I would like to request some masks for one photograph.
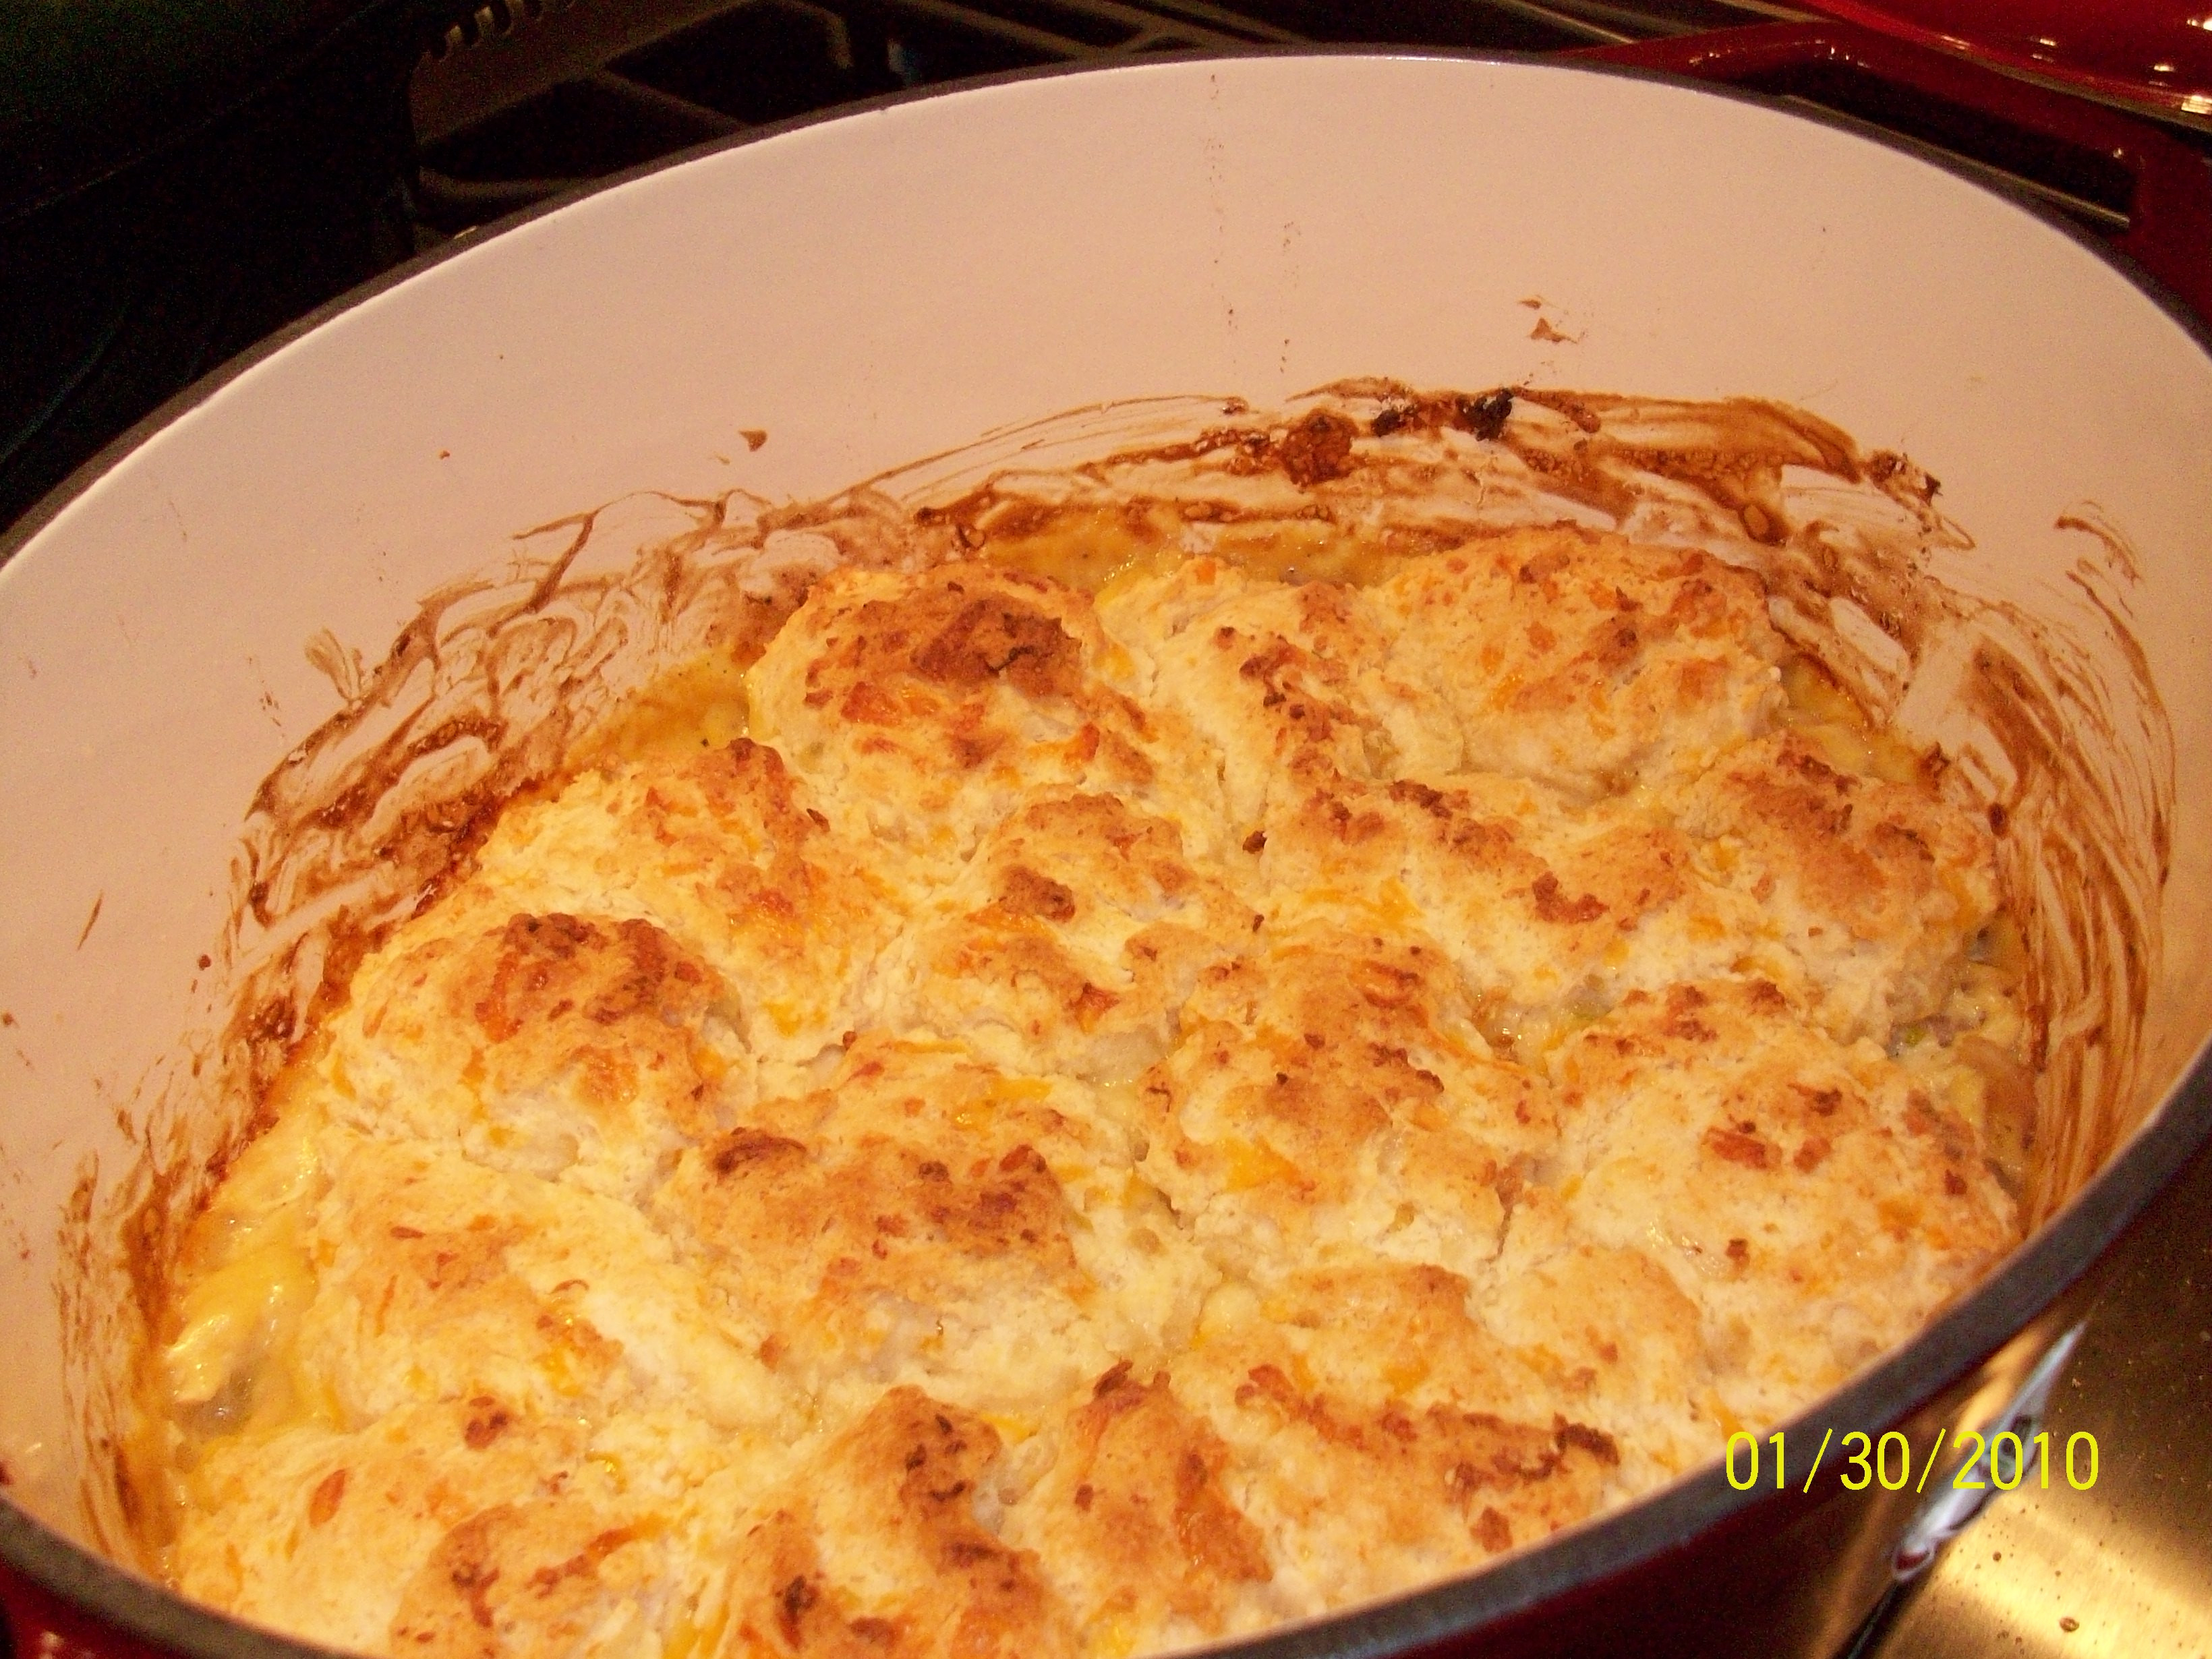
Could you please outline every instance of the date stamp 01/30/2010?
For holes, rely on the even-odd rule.
[[[2048,1431],[2023,1435],[2007,1429],[1989,1436],[1968,1431],[1954,1441],[1941,1429],[1922,1458],[1905,1432],[1893,1430],[1877,1436],[1856,1429],[1839,1435],[1832,1427],[1826,1431],[1800,1484],[1808,1494],[1825,1466],[1850,1492],[1877,1485],[1883,1490],[1926,1492],[1932,1484],[1961,1492],[2010,1491],[2025,1484],[2049,1490],[2057,1479],[2076,1492],[2093,1489],[2099,1474],[2099,1446],[2094,1433],[2076,1431],[2057,1443]],[[1790,1450],[1781,1431],[1760,1437],[1740,1430],[1727,1443],[1726,1471],[1730,1486],[1742,1491],[1771,1480],[1777,1490],[1791,1486]],[[1953,1460],[1946,1478],[1932,1481],[1948,1449]]]

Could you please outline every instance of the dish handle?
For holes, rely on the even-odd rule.
[[[2096,156],[2124,172],[2130,185],[2124,228],[2109,236],[2113,244],[2185,302],[2202,321],[2212,325],[2212,163],[2183,143],[2134,117],[2011,75],[1840,21],[1757,25],[1577,51],[1572,58],[1645,69],[1755,90],[1785,90],[1790,72],[1814,68],[1844,68]]]

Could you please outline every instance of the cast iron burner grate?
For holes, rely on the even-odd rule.
[[[410,99],[421,163],[414,204],[417,246],[426,246],[578,186],[696,144],[853,100],[1008,70],[1121,59],[1153,52],[1220,52],[1298,44],[1402,45],[1542,52],[1622,43],[1809,15],[1770,0],[1397,0],[1387,6],[1349,6],[1338,0],[492,0],[447,33],[414,74]],[[1900,90],[1844,65],[1812,65],[1759,89],[1913,137],[1949,155],[1965,169],[2031,196],[2105,234],[2127,228],[2130,180],[2112,158],[2013,129],[1981,113]],[[2205,133],[2179,135],[2212,149]]]
[[[851,100],[1008,70],[1121,59],[1155,52],[1220,52],[1298,44],[1393,44],[1545,52],[1802,16],[1759,0],[1656,0],[1632,9],[1597,0],[1395,0],[1389,6],[1348,6],[1325,0],[495,0],[448,33],[414,76],[411,103],[422,150],[417,215],[423,245],[672,151]]]

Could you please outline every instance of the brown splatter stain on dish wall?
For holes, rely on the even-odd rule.
[[[2076,558],[2066,578],[2078,599],[2070,627],[2011,604],[1989,606],[1970,665],[1954,690],[1960,710],[1993,737],[1989,748],[1964,757],[2002,830],[1997,840],[2000,879],[2028,929],[2025,988],[2028,1005],[2044,1012],[2033,1055],[2044,1106],[2024,1208],[2036,1220],[2049,1214],[2091,1177],[2140,1120],[2141,1031],[2161,952],[2160,899],[2171,871],[2175,759],[2172,735],[2125,606],[2140,565],[2122,536],[2109,526],[2069,514],[2057,525],[2094,536],[2101,550]],[[2074,1103],[2073,1112],[2051,1110],[2055,1103]]]
[[[149,1094],[137,1165],[106,1186],[88,1166],[63,1228],[60,1283],[73,1408],[97,1457],[84,1492],[96,1536],[118,1554],[135,1555],[146,1487],[136,1474],[134,1385],[112,1362],[163,1328],[162,1265],[235,1151],[267,1120],[267,1092],[367,951],[455,878],[507,801],[556,780],[572,748],[658,666],[716,649],[749,660],[793,612],[822,568],[995,556],[1069,526],[1109,538],[1114,554],[1086,574],[1199,550],[1279,561],[1272,574],[1373,580],[1404,558],[1521,525],[1574,520],[1649,539],[1694,542],[1764,576],[1777,624],[1875,715],[1928,736],[1938,781],[1990,811],[2008,908],[2028,936],[2027,992],[2045,1082],[2026,1208],[2039,1221],[2092,1174],[2140,1118],[2134,1061],[2154,965],[2173,802],[2172,736],[2124,611],[2136,568],[2124,539],[2091,514],[2064,520],[2095,538],[2070,576],[2081,601],[2058,619],[1963,595],[1929,570],[1972,541],[1934,507],[1939,485],[1904,456],[1862,451],[1846,433],[1802,410],[1755,398],[1694,402],[1528,387],[1439,392],[1370,379],[1327,386],[1273,416],[1224,397],[1146,399],[1081,409],[880,475],[828,501],[772,507],[742,494],[674,502],[687,526],[621,562],[599,556],[598,514],[561,520],[520,539],[550,546],[514,577],[466,579],[433,594],[340,710],[263,782],[234,861],[234,909],[211,978],[228,1018]]]

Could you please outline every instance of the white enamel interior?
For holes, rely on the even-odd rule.
[[[2054,520],[2082,501],[2099,503],[2143,557],[2133,622],[2173,719],[2180,800],[2148,1076],[2162,1086],[2212,1024],[2212,360],[2159,307],[2068,237],[1979,189],[1898,152],[1759,105],[1559,65],[1338,57],[1153,64],[992,87],[815,125],[664,171],[502,234],[360,304],[244,374],[135,450],[0,569],[0,1327],[9,1337],[0,1445],[33,1509],[72,1527],[76,1467],[61,1399],[53,1285],[58,1213],[87,1152],[112,1169],[130,1155],[113,1119],[191,1014],[196,958],[220,929],[236,830],[257,781],[337,706],[301,647],[323,628],[376,658],[427,589],[505,557],[511,533],[638,488],[814,495],[1005,424],[1110,398],[1214,391],[1267,404],[1340,375],[1471,388],[1516,381],[1690,396],[1754,393],[1796,403],[1930,469],[2006,594],[2033,605],[2082,549]],[[1531,298],[1573,343],[1533,341]]]

